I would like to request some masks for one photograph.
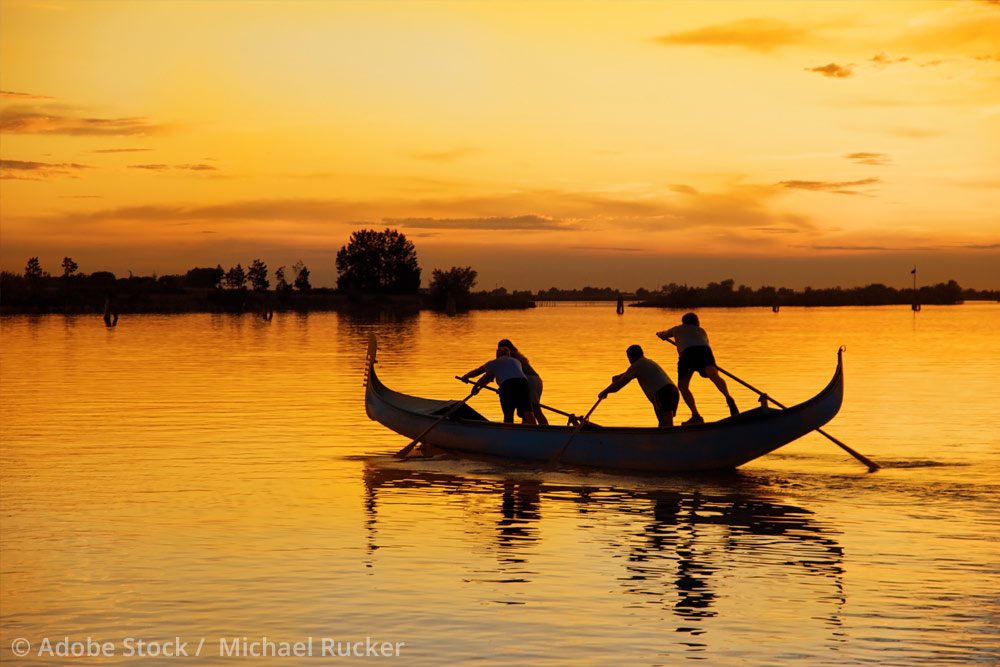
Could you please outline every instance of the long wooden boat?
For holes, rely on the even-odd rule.
[[[771,452],[823,426],[839,412],[843,397],[843,367],[842,350],[838,350],[837,368],[829,384],[812,398],[783,410],[762,406],[721,420],[700,425],[668,428],[603,426],[588,424],[576,434],[559,459],[562,465],[659,472],[703,471],[734,468]],[[416,438],[436,422],[440,422],[421,439],[421,443],[458,455],[484,456],[530,462],[548,462],[566,443],[575,428],[569,426],[506,424],[487,420],[467,404],[441,419],[459,401],[423,398],[392,391],[381,382],[374,368],[377,347],[373,339],[369,349],[366,377],[366,411],[369,418],[408,438]]]

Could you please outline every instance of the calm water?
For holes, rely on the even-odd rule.
[[[612,375],[626,368],[625,346],[638,342],[675,377],[675,351],[652,334],[679,321],[680,312],[630,309],[618,318],[612,304],[543,306],[529,312],[360,318],[334,314],[277,314],[271,323],[248,316],[127,317],[108,330],[98,317],[11,317],[2,319],[0,493],[2,516],[0,660],[5,664],[176,664],[177,658],[138,658],[139,638],[165,651],[186,640],[189,664],[238,664],[243,658],[225,654],[219,641],[314,642],[312,657],[258,658],[256,664],[385,661],[407,664],[674,665],[686,660],[745,665],[996,664],[1000,661],[1000,304],[971,304],[912,313],[906,307],[699,311],[721,366],[790,406],[822,389],[834,371],[837,346],[847,345],[844,409],[825,430],[886,467],[875,474],[816,433],[729,474],[657,477],[565,470],[548,473],[521,467],[446,460],[393,460],[406,440],[369,421],[363,411],[362,372],[369,331],[379,335],[379,376],[394,389],[443,398],[462,398],[467,388],[452,378],[488,360],[497,339],[508,336],[528,355],[545,380],[544,404],[585,413]],[[634,384],[603,402],[592,417],[602,424],[653,424],[656,419]],[[69,658],[52,654],[63,639],[111,643],[115,655]],[[726,404],[708,381],[697,378],[691,385],[705,418],[724,417]],[[365,641],[400,648],[394,657],[320,657],[324,637],[336,649],[366,652]],[[489,417],[500,417],[495,394],[483,392],[472,404]],[[756,396],[730,382],[739,405],[752,408]],[[14,655],[20,638],[32,644],[28,658]]]

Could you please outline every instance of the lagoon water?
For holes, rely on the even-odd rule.
[[[394,460],[407,440],[366,419],[361,376],[370,331],[379,337],[379,375],[392,389],[442,398],[462,398],[468,389],[453,378],[489,359],[499,337],[511,337],[545,378],[544,404],[581,414],[626,362],[624,348],[638,342],[675,377],[675,351],[652,334],[679,321],[680,311],[632,309],[617,317],[613,303],[543,305],[530,311],[414,316],[278,313],[270,323],[248,315],[131,316],[109,330],[97,316],[4,317],[0,353],[0,585],[0,660],[5,664],[177,664],[162,652],[187,651],[190,664],[239,664],[234,650],[306,651],[312,637],[312,656],[258,658],[253,664],[301,665],[372,660],[404,664],[675,665],[691,659],[719,665],[998,664],[1000,648],[1000,303],[976,303],[911,312],[907,307],[699,310],[721,366],[790,406],[815,394],[833,374],[838,346],[845,345],[846,394],[843,409],[825,430],[885,467],[874,474],[830,441],[815,433],[728,474],[649,476],[590,470],[556,470],[445,459]],[[592,418],[599,423],[653,425],[655,416],[633,384],[602,403]],[[691,386],[707,419],[725,416],[726,404],[708,381],[696,377]],[[114,654],[69,659],[52,653],[63,640],[107,642]],[[491,419],[500,417],[495,395],[484,391],[472,404]],[[752,408],[756,395],[730,381],[737,403]],[[321,655],[325,639],[341,657]]]

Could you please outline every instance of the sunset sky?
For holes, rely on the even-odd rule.
[[[317,2],[0,0],[0,265],[19,274],[33,255],[54,275],[67,254],[86,272],[109,269],[120,276],[183,273],[194,266],[231,266],[261,258],[272,269],[304,260],[316,286],[335,285],[334,256],[355,229],[394,227],[415,243],[426,286],[434,269],[470,265],[479,272],[479,288],[537,289],[593,286],[652,289],[670,282],[700,285],[729,278],[750,286],[909,285],[914,264],[921,284],[956,279],[965,287],[1000,289],[1000,1],[780,2]]]

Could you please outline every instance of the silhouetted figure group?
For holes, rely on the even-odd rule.
[[[623,388],[633,380],[637,380],[643,392],[652,405],[660,428],[672,427],[681,396],[691,412],[691,417],[682,425],[699,425],[705,422],[698,410],[689,385],[694,372],[712,381],[725,398],[731,416],[737,415],[739,410],[719,372],[706,332],[701,326],[697,314],[687,313],[682,317],[681,324],[655,334],[660,338],[676,345],[678,353],[678,381],[676,385],[660,365],[646,356],[640,345],[630,345],[625,352],[630,364],[626,371],[612,377],[611,383],[597,395],[602,400]],[[467,383],[472,377],[480,376],[473,387],[472,396],[478,393],[495,378],[498,388],[504,423],[513,423],[515,414],[521,417],[523,424],[548,424],[541,407],[542,379],[525,357],[509,339],[500,339],[494,358],[459,378]]]

